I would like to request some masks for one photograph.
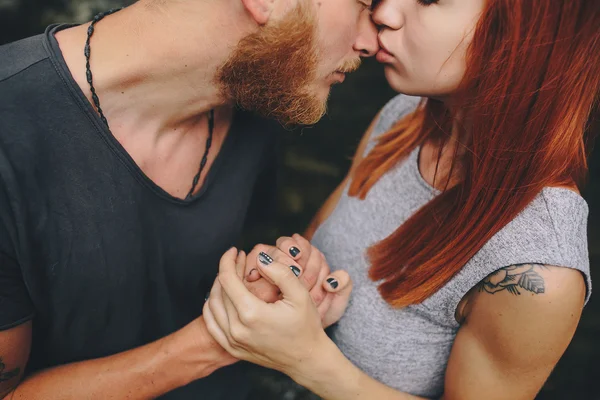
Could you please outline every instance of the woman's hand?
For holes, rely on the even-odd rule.
[[[211,291],[209,299],[205,305],[203,315],[210,333],[220,345],[236,358],[242,359],[290,374],[307,365],[312,365],[319,356],[326,353],[322,350],[332,345],[324,331],[320,315],[308,292],[288,266],[262,254],[257,255],[259,272],[281,290],[282,299],[269,305],[255,296],[245,287],[243,280],[246,257],[242,251],[238,256],[236,249],[231,249],[221,258],[219,275]],[[338,304],[346,303],[351,290],[350,279],[345,271],[337,271],[334,277],[340,283],[333,295],[343,300]],[[326,314],[325,318],[329,324],[337,321],[343,310],[330,308],[332,314]]]
[[[341,271],[331,274],[329,266],[323,254],[307,240],[296,234],[291,237],[282,237],[277,240],[276,247],[260,244],[254,247],[247,257],[244,275],[244,279],[251,292],[267,302],[273,302],[281,298],[280,290],[268,277],[261,273],[258,263],[258,255],[262,252],[282,264],[288,265],[292,271],[309,291],[310,295],[318,310],[325,328],[340,319],[347,306],[352,287],[352,283],[347,273]],[[268,293],[267,298],[264,293]]]

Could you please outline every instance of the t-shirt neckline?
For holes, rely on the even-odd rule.
[[[55,36],[57,32],[78,25],[76,24],[53,24],[46,29],[44,44],[49,57],[64,83],[82,111],[88,118],[97,132],[118,158],[127,168],[135,179],[142,185],[149,189],[157,196],[172,203],[180,205],[189,205],[197,201],[204,196],[215,179],[220,166],[227,157],[233,145],[238,122],[237,113],[235,112],[228,132],[219,153],[213,162],[199,191],[189,198],[183,199],[174,196],[167,192],[148,177],[141,169],[121,144],[114,136],[102,121],[87,98],[73,78],[67,66]]]

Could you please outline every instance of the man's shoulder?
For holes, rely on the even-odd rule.
[[[0,46],[0,83],[9,79],[19,74],[34,65],[49,58],[44,42],[45,36],[42,34],[20,40]]]

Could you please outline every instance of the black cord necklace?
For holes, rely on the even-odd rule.
[[[90,47],[90,41],[95,29],[95,25],[105,17],[114,13],[122,9],[122,7],[113,9],[97,14],[93,19],[87,31],[87,38],[84,51],[86,62],[86,77],[89,84],[92,95],[92,99],[95,106],[101,119],[110,131],[108,122],[104,115],[100,105],[100,102],[93,84],[93,76],[90,65],[90,56],[91,52]],[[204,168],[205,168],[212,143],[214,127],[214,110],[210,110],[208,118],[208,124],[209,134],[206,143],[205,152],[201,161],[199,170],[193,179],[192,187],[186,197],[187,200],[192,197]]]

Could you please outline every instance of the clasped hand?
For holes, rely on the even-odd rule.
[[[330,272],[324,255],[299,235],[279,239],[276,246],[257,245],[247,256],[233,248],[224,254],[220,262],[219,272],[203,310],[204,319],[209,332],[220,345],[234,357],[288,373],[308,359],[313,357],[330,342],[323,329],[338,321],[346,309],[352,287],[351,280],[345,271]]]

